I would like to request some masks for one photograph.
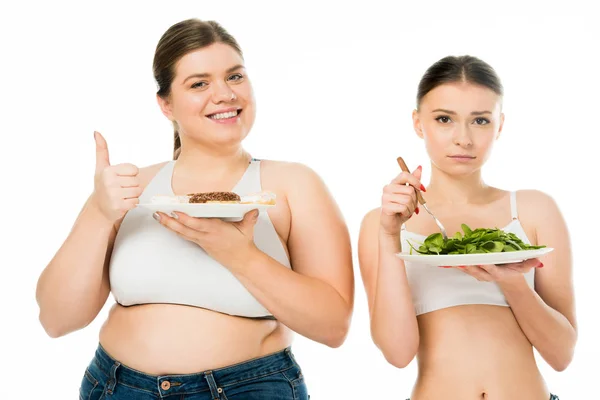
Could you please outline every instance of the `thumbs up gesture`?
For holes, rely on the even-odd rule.
[[[138,176],[139,170],[135,165],[126,163],[110,166],[109,154],[106,141],[100,133],[94,131],[94,136],[96,144],[96,162],[93,199],[103,215],[111,222],[115,222],[123,217],[130,210],[134,208],[139,201],[138,199],[142,192]]]

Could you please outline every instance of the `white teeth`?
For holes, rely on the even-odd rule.
[[[221,113],[215,114],[210,116],[209,118],[214,119],[220,120],[221,119],[233,118],[233,117],[237,116],[238,112],[236,111],[229,111],[231,112]]]

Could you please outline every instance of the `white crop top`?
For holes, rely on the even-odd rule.
[[[209,256],[201,247],[180,237],[152,218],[152,212],[141,207],[132,209],[126,214],[116,237],[109,267],[111,290],[116,301],[124,306],[153,303],[179,304],[200,307],[231,315],[262,318],[272,318],[272,314],[261,304],[250,293],[228,269]],[[254,229],[254,242],[259,249],[286,267],[291,268],[285,249],[267,213],[261,211]],[[174,195],[172,188],[172,177],[175,161],[170,161],[162,168],[146,187],[140,198],[140,203],[148,203],[154,195]],[[241,179],[232,191],[242,196],[261,191],[260,170],[260,161],[253,159]]]
[[[405,267],[415,309],[417,315],[422,314],[449,307],[470,304],[482,304],[504,306],[509,306],[499,286],[494,282],[488,282],[478,281],[473,277],[455,268],[443,268],[428,266],[411,262],[405,262]],[[511,192],[510,197],[512,220],[502,231],[511,232],[518,236],[524,243],[531,244],[518,218],[516,200],[516,192]],[[426,236],[407,231],[403,225],[401,232],[402,249],[409,248],[407,238],[413,242],[422,242]],[[525,274],[525,279],[531,288],[534,284],[535,268]]]

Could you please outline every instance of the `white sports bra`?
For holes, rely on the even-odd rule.
[[[416,314],[418,315],[449,307],[470,304],[482,304],[504,306],[509,306],[499,286],[494,282],[482,282],[455,268],[445,268],[433,267],[405,261],[405,266]],[[510,197],[512,220],[506,227],[502,228],[505,232],[511,232],[518,236],[524,243],[531,244],[518,218],[516,199],[516,192],[511,192]],[[411,242],[424,240],[426,236],[407,231],[403,225],[401,232],[402,249],[410,248],[406,239],[411,239]],[[533,288],[535,268],[524,275],[529,286]]]
[[[153,219],[152,212],[139,207],[131,210],[126,214],[116,237],[109,267],[111,290],[116,301],[123,306],[153,303],[179,304],[200,307],[231,315],[262,318],[272,318],[272,314],[261,304],[250,293],[228,269],[209,256],[201,247],[180,237]],[[287,268],[291,268],[285,249],[267,213],[261,211],[254,229],[254,240],[257,247]],[[149,203],[153,195],[174,195],[172,189],[172,177],[175,161],[170,161],[162,168],[147,186],[140,198],[140,203]],[[261,191],[260,172],[260,161],[253,159],[241,179],[232,191],[242,196]]]

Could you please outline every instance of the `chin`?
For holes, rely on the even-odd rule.
[[[240,143],[247,137],[248,133],[247,131],[241,131],[238,130],[230,132],[215,132],[210,135],[211,141],[218,144],[226,146],[234,145]]]
[[[249,131],[246,127],[238,124],[237,126],[229,126],[225,125],[221,126],[208,126],[204,125],[195,127],[193,131],[187,131],[187,136],[191,141],[195,141],[201,143],[223,146],[230,146],[238,144],[245,139]]]
[[[481,164],[479,161],[467,163],[458,163],[443,159],[444,160],[437,161],[433,163],[437,168],[447,174],[455,176],[466,176],[476,172],[481,169]]]
[[[450,165],[445,168],[446,171],[452,175],[463,176],[469,175],[478,171],[481,169],[481,165],[477,164],[472,164],[474,165]]]

